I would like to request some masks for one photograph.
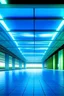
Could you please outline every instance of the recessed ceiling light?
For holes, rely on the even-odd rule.
[[[43,37],[52,37],[54,35],[52,34],[41,34],[38,36]]]
[[[26,34],[21,34],[21,36],[30,37],[34,37],[34,34],[24,33]]]

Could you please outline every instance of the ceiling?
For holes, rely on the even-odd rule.
[[[64,8],[62,6],[58,7],[54,7],[53,4],[50,8],[50,5],[43,5],[39,7],[39,6],[34,5],[34,7],[29,5],[27,6],[29,7],[24,6],[24,7],[21,5],[4,5],[6,6],[1,5],[0,8],[0,34],[1,32],[0,37],[0,44],[1,44],[7,48],[9,50],[15,54],[19,57],[20,57],[26,60],[26,62],[42,62],[48,58],[53,52],[57,50],[60,46],[64,44],[64,31],[63,33],[64,23],[63,19],[64,17]],[[7,34],[6,39],[3,40],[2,38],[6,35],[4,34]],[[11,45],[12,43],[12,47]]]

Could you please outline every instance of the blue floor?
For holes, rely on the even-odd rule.
[[[44,69],[46,70],[38,69],[27,69],[25,70],[8,71],[0,71],[0,96],[64,96],[64,71],[58,71],[48,70]]]

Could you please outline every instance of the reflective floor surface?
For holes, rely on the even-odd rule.
[[[55,71],[51,70],[48,70],[44,69],[46,70],[38,69],[25,69],[27,70],[23,70],[9,71],[0,71],[0,96],[64,96],[64,71],[57,71],[59,70]]]

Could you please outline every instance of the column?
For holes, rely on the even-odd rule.
[[[9,55],[7,54],[5,54],[5,70],[9,70]]]
[[[12,57],[12,68],[14,71],[15,67],[15,59],[16,58]]]
[[[22,69],[22,63],[20,59],[19,62],[19,69]]]
[[[44,62],[43,63],[42,67],[45,68],[47,67],[46,61]]]
[[[47,66],[47,69],[53,69],[53,56],[52,56],[48,58],[46,62]]]
[[[46,68],[45,67],[45,63],[43,61],[42,65],[42,69]]]
[[[58,69],[58,53],[57,53],[53,55],[53,69]]]
[[[63,70],[64,70],[64,49],[63,49],[59,51],[58,54],[58,69]]]
[[[24,69],[26,69],[26,63],[24,61]]]

